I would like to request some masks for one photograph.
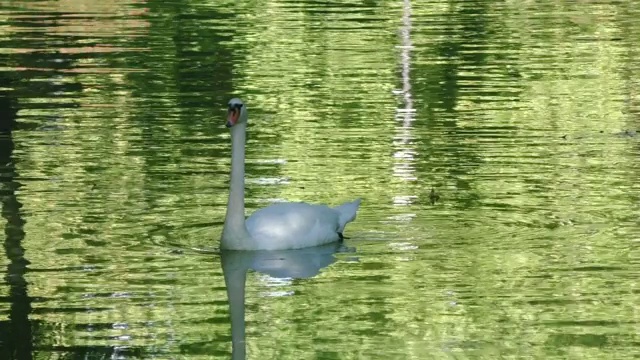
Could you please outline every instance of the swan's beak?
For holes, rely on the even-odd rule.
[[[228,110],[228,115],[226,125],[227,128],[230,128],[235,125],[238,120],[240,113],[240,109],[236,107],[230,107]]]

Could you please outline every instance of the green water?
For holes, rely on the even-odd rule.
[[[45,0],[39,1],[0,1],[0,165],[4,254],[0,259],[0,359],[227,359],[236,340],[235,356],[250,359],[626,359],[640,358],[640,160],[640,15],[635,1],[372,1],[352,2],[276,1]],[[230,137],[224,125],[227,100],[241,96],[251,109],[247,151],[247,211],[284,199],[336,204],[359,196],[364,199],[357,219],[347,227],[343,246],[304,253],[219,255],[217,248],[225,212],[230,161]],[[239,286],[245,269],[264,270],[248,272],[245,287]]]

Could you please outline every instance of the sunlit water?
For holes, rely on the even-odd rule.
[[[0,359],[122,358],[211,359],[237,357],[251,359],[460,359],[470,358],[607,359],[637,358],[640,354],[640,219],[640,60],[640,8],[633,2],[603,1],[523,2],[453,1],[337,2],[71,1],[0,1],[0,159],[4,248],[0,308]],[[226,203],[231,142],[224,124],[224,104],[230,97],[241,96],[251,109],[247,156],[247,205],[249,211],[282,199],[336,204],[359,196],[364,200],[357,220],[346,228],[346,244],[299,253],[220,255],[217,249]]]

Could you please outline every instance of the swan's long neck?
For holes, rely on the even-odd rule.
[[[224,226],[221,244],[222,248],[233,249],[240,249],[244,247],[243,244],[249,241],[250,237],[245,225],[244,200],[245,155],[246,127],[246,123],[239,123],[231,128],[232,151],[231,166],[230,189]]]

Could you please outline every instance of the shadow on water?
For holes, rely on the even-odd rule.
[[[339,252],[351,252],[355,249],[345,248],[341,243],[333,243],[317,247],[293,250],[273,251],[221,251],[221,264],[223,270],[230,310],[232,334],[232,356],[234,360],[246,358],[245,313],[245,286],[247,272],[251,270],[279,279],[302,279],[314,277],[323,269],[336,261],[335,254]]]

